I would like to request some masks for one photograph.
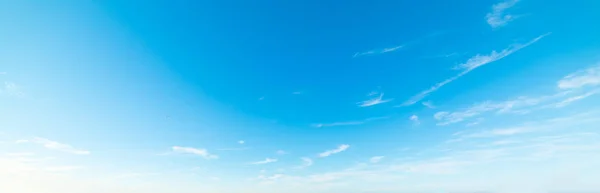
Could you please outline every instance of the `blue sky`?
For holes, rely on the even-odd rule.
[[[538,0],[426,1],[244,1],[228,2],[206,1],[98,1],[93,3],[80,1],[38,1],[0,2],[0,173],[0,191],[21,193],[132,192],[323,192],[503,192],[600,191],[594,183],[600,169],[600,118],[600,27],[593,25],[600,17],[600,2],[585,1],[551,2]]]

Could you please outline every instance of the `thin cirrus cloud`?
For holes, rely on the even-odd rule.
[[[312,126],[318,128],[327,127],[346,126],[359,125],[367,123],[373,121],[385,119],[390,118],[386,116],[384,117],[376,117],[368,118],[363,120],[357,121],[348,121],[342,122],[324,123],[320,123],[312,124]]]
[[[404,47],[404,45],[398,45],[400,46],[396,46],[387,48],[371,50],[363,52],[357,52],[353,55],[353,59],[354,58],[362,56],[372,55],[388,53],[389,52],[393,52],[398,50]]]
[[[369,162],[370,161],[372,163],[377,163],[381,161],[384,157],[385,156],[377,156],[370,158]]]
[[[211,154],[205,149],[195,148],[189,147],[173,146],[172,149],[173,152],[185,154],[191,154],[203,157],[205,159],[218,159],[218,156],[216,155]]]
[[[413,124],[418,125],[420,124],[420,121],[418,116],[417,115],[413,115],[409,117],[409,120],[413,122]]]
[[[426,102],[422,102],[422,105],[426,107],[431,109],[435,109],[436,108],[432,101],[424,101]]]
[[[600,85],[600,63],[599,65],[593,66],[589,68],[573,73],[565,77],[558,82],[558,87],[561,89],[574,89],[589,86],[595,86]]]
[[[328,157],[334,154],[336,154],[347,150],[350,146],[351,145],[343,144],[339,146],[336,149],[328,150],[319,154],[319,157]]]
[[[442,87],[478,68],[485,65],[499,60],[534,43],[547,36],[551,33],[547,33],[537,37],[530,41],[524,44],[515,44],[508,47],[499,52],[494,50],[488,55],[482,55],[478,54],[474,56],[469,59],[464,63],[457,66],[453,69],[462,70],[462,72],[453,77],[450,78],[436,84],[430,88],[412,97],[399,106],[406,106],[414,104],[420,101],[427,96]]]
[[[70,145],[61,143],[47,139],[38,137],[34,137],[33,139],[29,140],[18,140],[17,143],[32,143],[41,145],[48,149],[64,152],[79,155],[88,155],[92,152],[85,150],[76,148]]]
[[[267,158],[266,159],[262,161],[260,161],[254,162],[249,164],[254,165],[258,165],[267,164],[279,161],[277,159]]]
[[[506,0],[506,1],[498,3],[492,6],[492,12],[486,14],[486,20],[489,25],[493,28],[496,28],[504,26],[511,21],[512,21],[516,18],[514,15],[508,14],[505,12],[509,9],[515,5],[519,0]]]
[[[371,97],[371,98],[367,100],[359,102],[356,104],[360,107],[368,107],[385,103],[392,101],[394,99],[383,99],[384,93],[376,92],[372,92],[367,95]]]
[[[452,112],[442,111],[434,114],[434,119],[440,122],[436,125],[447,125],[461,122],[478,117],[486,113],[494,112],[497,114],[514,113],[523,114],[536,110],[552,108],[561,108],[573,103],[598,94],[600,91],[596,86],[600,86],[600,66],[593,66],[568,75],[557,82],[557,86],[560,90],[553,94],[530,97],[526,96],[522,96],[515,99],[500,101],[487,101],[475,104],[469,107]],[[477,120],[475,123],[482,122]],[[475,125],[471,123],[467,125]]]

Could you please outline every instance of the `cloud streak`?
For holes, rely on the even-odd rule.
[[[373,117],[364,120],[358,121],[350,121],[342,122],[324,123],[320,123],[312,124],[312,126],[318,128],[327,127],[346,126],[359,125],[367,123],[373,121],[385,119],[390,118],[388,117]]]
[[[528,42],[524,44],[515,44],[508,47],[499,52],[494,50],[490,54],[486,55],[481,55],[479,54],[472,57],[465,62],[455,67],[456,70],[462,70],[462,72],[453,77],[447,79],[443,81],[436,84],[430,88],[419,93],[403,103],[403,104],[399,106],[406,106],[414,104],[420,101],[427,96],[432,93],[436,91],[440,88],[465,75],[474,70],[482,66],[499,60],[536,42],[550,34],[549,33],[539,36]]]
[[[600,65],[596,65],[591,67],[587,69],[581,70],[577,72],[571,74],[561,79],[558,83],[558,87],[561,89],[574,89],[589,86],[595,86],[600,85]]]
[[[353,58],[370,55],[382,54],[390,52],[393,52],[398,50],[404,47],[403,45],[398,45],[400,46],[396,46],[387,48],[371,50],[363,52],[356,52],[353,56]]]
[[[515,5],[518,1],[519,0],[506,0],[506,1],[496,4],[492,6],[492,12],[486,14],[486,20],[489,25],[493,28],[496,28],[504,26],[511,21],[513,21],[516,17],[510,14],[505,13],[507,9],[509,9]]]
[[[277,159],[267,158],[266,159],[262,161],[256,161],[258,162],[249,163],[252,165],[261,165],[275,162],[279,161]]]
[[[33,139],[29,140],[18,140],[17,143],[33,143],[41,145],[48,149],[64,152],[79,155],[87,155],[91,154],[91,152],[86,150],[80,149],[73,147],[70,145],[61,143],[47,139],[38,137],[34,137]]]
[[[195,148],[189,147],[173,146],[172,149],[173,152],[187,154],[191,154],[203,157],[205,159],[218,159],[218,156],[216,155],[211,154],[205,149]]]
[[[360,107],[368,107],[385,103],[392,101],[394,99],[383,99],[384,93],[375,92],[371,92],[368,96],[370,96],[379,95],[377,96],[364,101],[359,102],[356,104]]]
[[[341,144],[343,145],[338,146],[338,148],[330,150],[328,150],[319,154],[319,157],[328,157],[334,154],[336,154],[342,152],[346,150],[351,146],[346,144]]]

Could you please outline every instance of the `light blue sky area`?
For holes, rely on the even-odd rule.
[[[133,1],[1,1],[0,9],[0,192],[43,193],[113,192],[118,193],[215,192],[382,193],[415,192],[600,192],[597,182],[600,177],[600,24],[600,2],[592,1],[492,0],[447,2],[439,0],[415,1],[185,1]]]

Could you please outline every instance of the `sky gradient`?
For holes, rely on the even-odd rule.
[[[29,193],[172,193],[236,193],[307,193],[489,192],[494,193],[600,192],[597,181],[600,177],[600,26],[595,24],[600,18],[600,1],[495,0],[421,1],[174,1],[33,1],[0,1],[0,174],[0,192]]]

